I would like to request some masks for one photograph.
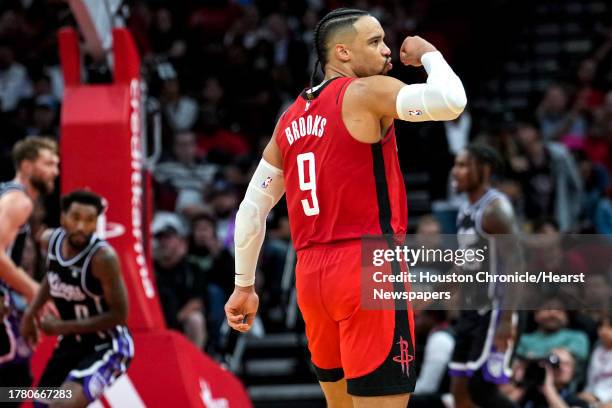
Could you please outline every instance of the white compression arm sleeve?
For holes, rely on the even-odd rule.
[[[283,171],[273,166],[262,158],[250,182],[243,200],[236,215],[234,239],[235,249],[235,285],[243,287],[253,285],[255,281],[255,272],[258,259],[265,235],[266,219],[270,211],[280,199],[284,193]]]
[[[398,116],[401,120],[415,122],[434,120],[452,120],[458,117],[465,107],[467,102],[466,94],[461,81],[444,59],[439,51],[425,53],[420,59],[428,74],[427,83],[407,85],[400,89],[396,101],[396,107]]]

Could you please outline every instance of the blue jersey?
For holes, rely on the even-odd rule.
[[[13,290],[0,278],[0,291],[5,307],[8,307],[10,311],[5,317],[0,324],[0,364],[5,364],[29,358],[31,351],[21,336],[18,328],[21,317],[25,308],[25,302],[23,298]],[[30,232],[29,223],[21,226],[15,239],[7,249],[6,253],[13,261],[17,266],[21,263],[26,241]],[[0,197],[8,192],[19,191],[25,193],[25,187],[17,182],[10,182],[0,183]]]

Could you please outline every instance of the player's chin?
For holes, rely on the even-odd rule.
[[[69,237],[69,241],[71,245],[75,248],[82,248],[86,246],[87,240],[85,236],[80,234],[78,235],[74,235]]]

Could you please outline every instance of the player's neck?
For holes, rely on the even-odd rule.
[[[331,65],[325,69],[325,74],[324,81],[325,81],[338,77],[356,77],[356,74],[350,69],[343,67],[339,67]]]
[[[39,196],[39,192],[33,187],[30,181],[19,172],[18,171],[16,175],[12,182],[18,183],[24,186],[27,194],[32,200],[36,200]]]
[[[490,185],[486,184],[483,184],[476,188],[475,190],[468,192],[468,199],[471,204],[475,203],[490,189]]]
[[[62,257],[67,260],[72,259],[72,258],[80,253],[82,249],[77,249],[75,248],[69,243],[67,238],[63,240],[62,241],[61,246],[60,250],[61,250]]]

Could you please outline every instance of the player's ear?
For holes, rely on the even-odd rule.
[[[350,53],[346,44],[338,43],[340,44],[336,44],[334,50],[337,57],[341,62],[348,62],[350,59]]]
[[[30,175],[32,172],[34,163],[30,160],[22,160],[20,164],[19,165],[19,170],[22,174],[26,175]]]

